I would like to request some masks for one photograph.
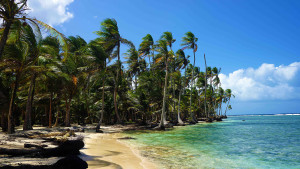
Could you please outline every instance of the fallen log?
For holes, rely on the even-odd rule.
[[[80,154],[79,150],[84,147],[84,143],[83,140],[69,140],[59,143],[58,147],[50,148],[45,148],[41,146],[33,148],[26,148],[20,149],[12,148],[14,149],[8,148],[0,148],[0,155],[18,156],[35,157],[43,157],[41,158],[48,157],[58,157],[70,155],[76,155]]]
[[[45,162],[45,160],[43,159],[38,159],[30,160],[30,162],[25,162],[26,158],[20,159],[21,161],[8,163],[2,164],[0,164],[0,168],[3,169],[84,169],[88,168],[88,164],[83,160],[80,158],[76,156],[66,156],[68,157],[54,159]]]

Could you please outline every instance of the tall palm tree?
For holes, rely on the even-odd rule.
[[[172,52],[168,50],[167,45],[168,44],[167,41],[161,39],[157,42],[157,46],[156,49],[159,54],[158,53],[158,57],[156,61],[157,62],[164,60],[165,66],[165,80],[164,84],[163,99],[163,104],[161,116],[161,119],[158,127],[161,129],[163,129],[165,128],[166,120],[166,105],[167,93],[168,75],[168,71],[169,59],[171,55],[172,57]]]
[[[169,47],[170,48],[170,52],[173,52],[172,48],[172,44],[177,40],[173,38],[173,34],[172,33],[167,31],[168,32],[164,32],[160,39],[165,41]],[[172,95],[174,99],[175,95],[174,97],[175,94],[174,85],[173,78],[174,77],[170,76],[171,86],[173,93]],[[174,65],[174,58],[170,58],[171,60],[171,65],[170,63],[171,71],[170,73],[173,73],[174,71],[175,66]],[[175,101],[173,101],[172,111],[174,114],[175,110]]]
[[[101,24],[101,29],[100,31],[96,31],[96,34],[100,37],[96,40],[100,43],[101,43],[106,52],[111,54],[112,59],[113,58],[117,57],[119,65],[119,70],[117,73],[116,82],[114,92],[114,103],[115,111],[117,118],[117,122],[121,124],[121,119],[118,112],[117,97],[118,87],[120,82],[119,81],[119,77],[121,73],[120,54],[120,48],[121,44],[125,44],[129,46],[134,46],[133,43],[124,38],[120,35],[118,27],[117,22],[115,19],[111,19],[109,18],[104,20]]]
[[[214,67],[212,70],[213,74],[214,74],[213,85],[215,86],[214,89],[215,93],[214,91],[214,109],[217,115],[217,103],[216,105],[217,99],[217,94],[219,94],[215,91],[218,91],[218,86],[219,88],[220,82],[219,73],[221,72],[221,68],[217,69],[219,68]]]
[[[195,54],[198,48],[197,44],[196,44],[198,40],[192,32],[187,32],[183,38],[182,37],[182,42],[184,42],[180,45],[184,46],[184,50],[186,48],[191,49],[193,50],[194,60],[193,67],[195,67],[195,61],[196,59]],[[190,94],[190,110],[191,118],[192,122],[196,122],[194,118],[194,116],[191,110],[192,98],[192,91]],[[194,70],[193,68],[192,75],[192,79],[191,90],[194,86]]]
[[[188,65],[188,60],[185,56],[184,50],[180,49],[176,52],[176,56],[178,57],[179,63],[177,64],[181,65],[178,67],[181,68],[186,69],[187,63]],[[177,120],[179,125],[183,125],[184,124],[180,116],[180,111],[181,97],[182,93],[184,90],[184,88],[183,89],[182,87],[181,80],[180,83],[179,95],[178,104],[178,109]],[[185,83],[185,77],[186,79],[185,75],[184,78],[183,82]],[[183,85],[185,88],[185,84],[183,84]]]
[[[104,101],[104,86],[105,82],[106,64],[106,60],[110,58],[109,57],[102,47],[103,46],[96,41],[91,41],[88,45],[85,51],[85,55],[87,55],[92,61],[93,62],[89,62],[88,67],[89,68],[87,68],[90,73],[96,74],[96,76],[101,76],[102,78],[102,102],[101,107],[100,118],[96,127],[96,129],[97,133],[100,129],[103,118],[105,104]]]

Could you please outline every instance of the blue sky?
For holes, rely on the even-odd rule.
[[[225,88],[231,88],[236,96],[232,104],[232,114],[266,113],[283,113],[300,112],[300,73],[300,20],[300,1],[294,0],[285,1],[273,0],[253,0],[249,1],[235,0],[210,0],[187,0],[183,1],[175,0],[151,1],[141,0],[65,0],[58,1],[53,0],[29,0],[29,7],[33,9],[31,15],[52,25],[67,36],[72,35],[79,35],[88,41],[97,37],[93,32],[100,29],[100,22],[107,18],[116,18],[121,35],[138,46],[144,36],[149,33],[157,40],[164,31],[172,31],[176,41],[173,48],[176,50],[180,48],[181,38],[188,31],[192,31],[199,39],[198,44],[199,48],[196,55],[196,65],[203,69],[204,65],[203,54],[206,54],[208,65],[222,68],[222,82]],[[122,47],[122,52],[126,52],[126,47]],[[191,51],[186,51],[186,54],[191,54]]]

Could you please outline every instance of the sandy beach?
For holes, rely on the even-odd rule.
[[[106,169],[118,169],[122,168],[147,169],[153,169],[157,168],[156,165],[147,159],[139,155],[138,151],[126,144],[121,140],[117,139],[121,137],[119,133],[108,133],[91,133],[86,135],[84,140],[85,144],[85,148],[81,150],[82,155],[80,157],[88,163],[89,169],[99,169],[97,168]]]

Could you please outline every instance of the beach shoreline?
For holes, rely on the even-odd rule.
[[[153,169],[158,168],[156,164],[145,157],[141,156],[139,152],[136,148],[122,140],[119,138],[122,138],[122,132],[127,128],[114,126],[106,127],[101,128],[105,133],[84,133],[84,138],[85,148],[81,149],[81,153],[80,157],[88,163],[89,169],[96,169],[100,168],[107,169],[125,168],[148,169]]]

